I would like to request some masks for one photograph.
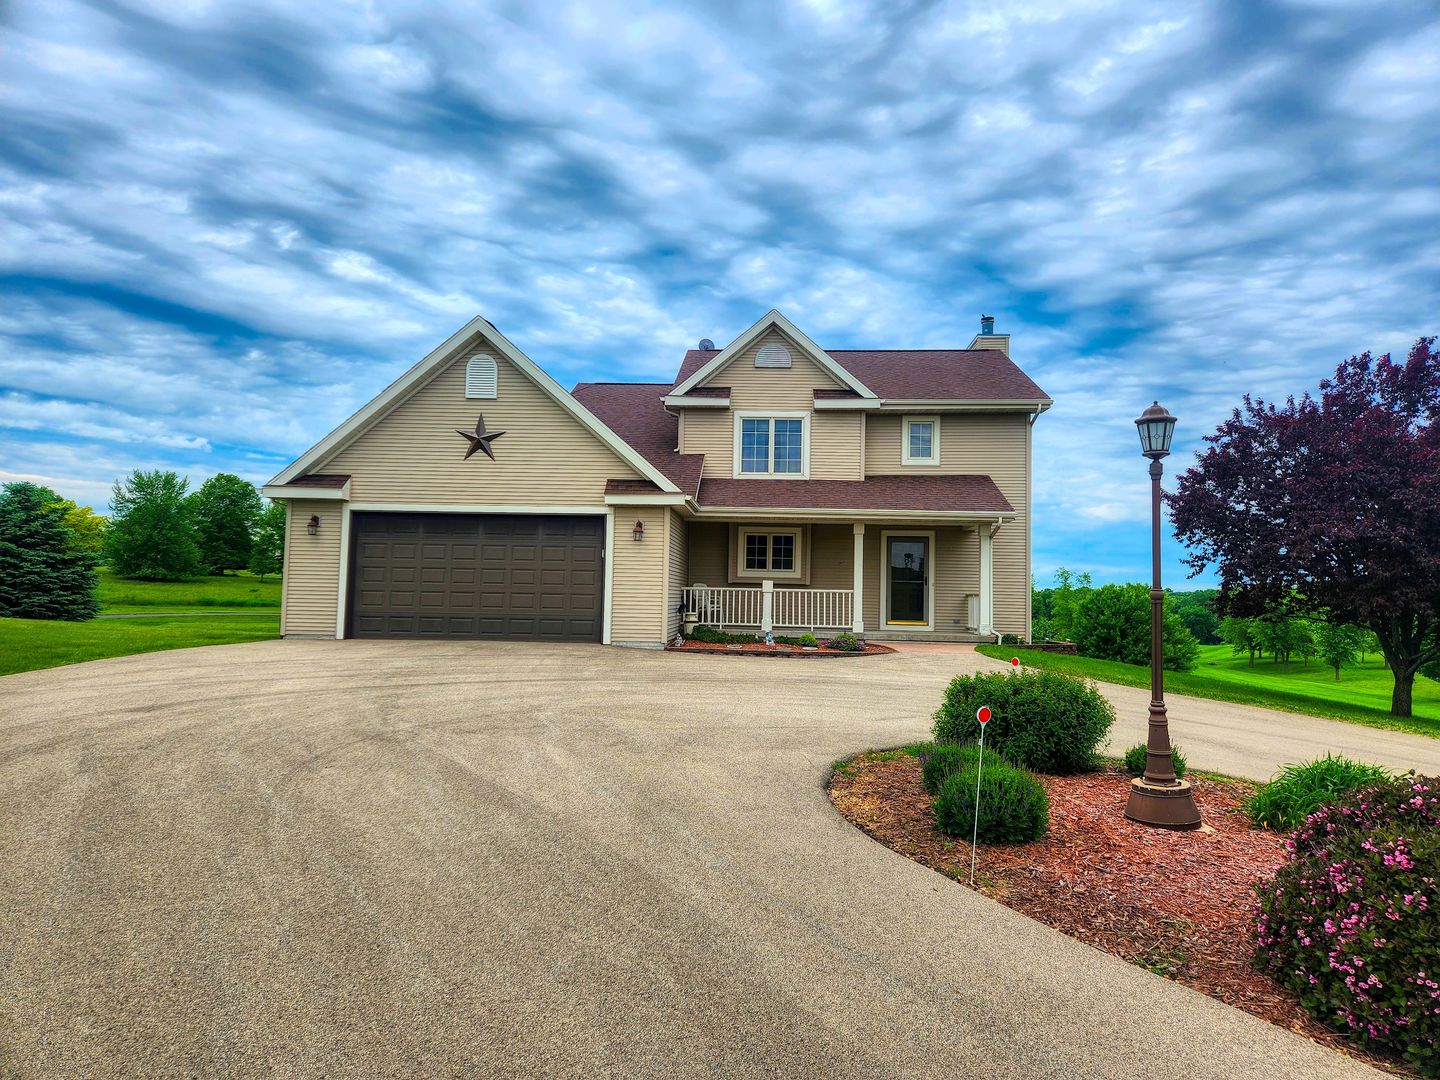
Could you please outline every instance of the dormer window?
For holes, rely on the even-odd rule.
[[[772,343],[762,346],[757,352],[755,358],[755,367],[760,368],[790,368],[792,364],[790,352],[785,346],[777,343]]]
[[[497,365],[494,358],[486,354],[480,354],[468,360],[466,367],[465,395],[467,399],[496,399],[498,395],[498,380]]]
[[[940,422],[938,416],[910,416],[905,418],[902,433],[902,465],[927,465],[934,466],[940,464]]]

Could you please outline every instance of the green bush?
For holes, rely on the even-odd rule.
[[[979,756],[979,747],[975,744],[964,744],[948,742],[929,742],[913,749],[921,765],[923,786],[933,795],[938,792],[944,780],[950,773],[966,767],[973,769]],[[987,747],[984,758],[986,768],[993,762],[1009,765],[1001,755]]]
[[[987,753],[980,774],[978,827],[975,814],[977,780],[976,765],[973,760],[948,773],[941,782],[933,805],[937,829],[943,833],[968,839],[975,833],[979,842],[990,843],[1022,843],[1037,840],[1044,834],[1048,821],[1048,798],[1039,780],[1031,774]]]
[[[796,640],[797,644],[803,647],[812,648],[818,647],[818,640],[814,634],[807,633],[799,636]]]
[[[850,652],[863,651],[863,646],[851,633],[842,633],[830,639],[824,643],[827,648]]]
[[[1128,749],[1124,756],[1124,766],[1128,774],[1134,777],[1143,776],[1147,762],[1147,745],[1142,743]],[[1172,746],[1172,762],[1174,772],[1177,778],[1183,778],[1187,770],[1187,763],[1178,746]]]
[[[1080,655],[1144,666],[1149,666],[1151,654],[1151,601],[1149,588],[1141,584],[1132,583],[1123,585],[1111,584],[1091,591],[1079,604],[1074,620],[1072,636]],[[1199,650],[1197,641],[1177,615],[1167,607],[1163,619],[1164,668],[1189,672],[1197,665]]]
[[[934,718],[933,735],[937,742],[975,743],[979,736],[979,725],[974,716],[981,704],[989,707],[993,715],[986,729],[986,743],[1013,764],[1040,772],[1062,774],[1086,771],[1097,767],[1096,747],[1104,740],[1116,716],[1112,707],[1090,682],[1054,672],[1039,670],[955,677],[947,688],[944,701]]]
[[[1273,877],[1260,885],[1255,964],[1296,996],[1302,1006],[1321,1022],[1337,1027],[1362,1044],[1397,1054],[1424,1076],[1440,1076],[1440,890],[1437,885],[1440,854],[1440,796],[1433,778],[1407,776],[1368,787],[1314,813],[1287,846],[1287,860]]]
[[[689,639],[705,643],[730,644],[755,643],[758,639],[754,634],[733,634],[702,625],[698,625],[691,630]]]
[[[1002,634],[1000,638],[999,644],[1003,646],[1020,646],[1024,644],[1024,640],[1021,636],[1013,634]]]
[[[1254,825],[1279,830],[1292,830],[1301,825],[1308,816],[1325,804],[1333,802],[1359,789],[1390,778],[1390,772],[1379,766],[1358,762],[1340,756],[1328,755],[1307,763],[1287,766],[1246,801],[1246,809]]]

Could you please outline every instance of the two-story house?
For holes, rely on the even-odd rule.
[[[1005,633],[1030,637],[1031,426],[1052,401],[1009,358],[1009,341],[987,317],[968,348],[956,350],[825,350],[773,310],[722,349],[707,341],[685,354],[673,383],[584,383],[568,393],[483,318],[473,320],[275,478],[263,492],[288,504],[282,623],[284,636],[526,638],[661,647],[689,618],[710,625],[785,633],[850,631],[871,638],[987,639]]]

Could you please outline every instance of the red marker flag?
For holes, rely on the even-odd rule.
[[[986,706],[981,706],[976,713],[976,719],[982,726],[991,720],[991,710]]]
[[[1020,665],[1020,661],[1018,657],[1012,657],[1010,663],[1012,668],[1018,669]]]

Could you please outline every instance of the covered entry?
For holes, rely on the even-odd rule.
[[[501,638],[599,642],[603,636],[605,516],[582,516],[395,513],[357,513],[353,516],[349,632],[352,637]]]

